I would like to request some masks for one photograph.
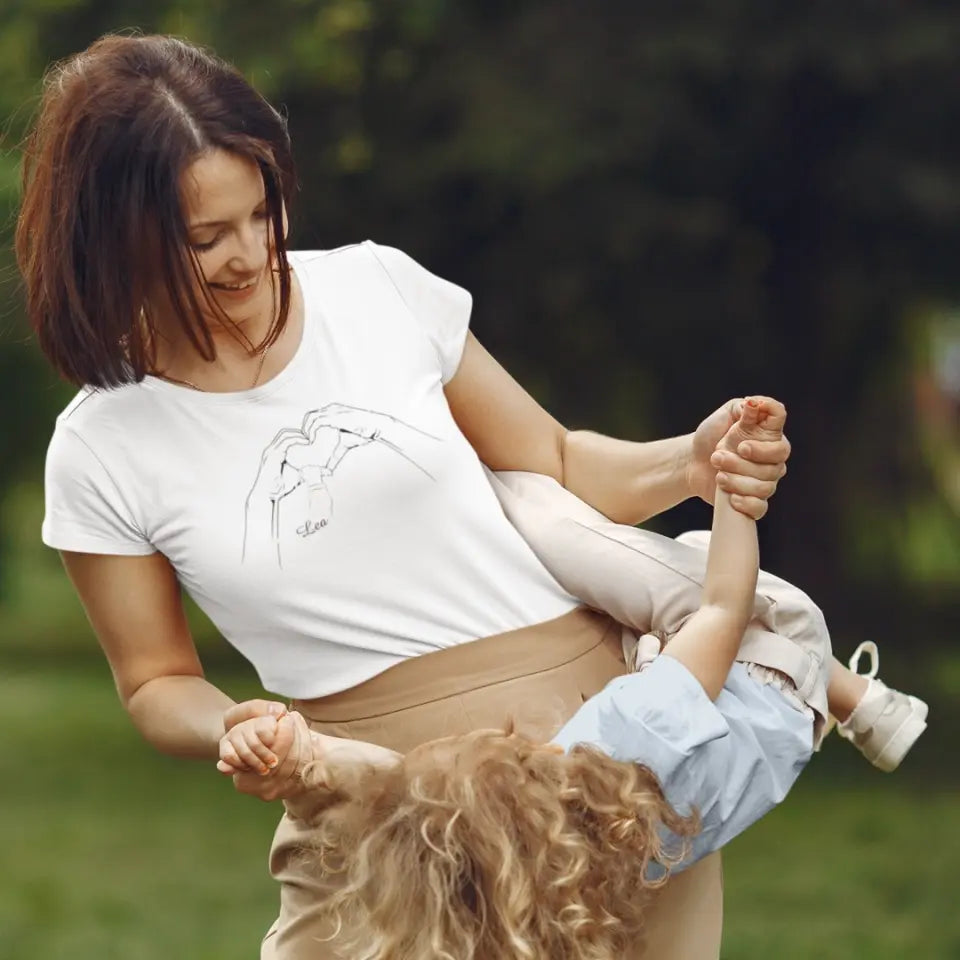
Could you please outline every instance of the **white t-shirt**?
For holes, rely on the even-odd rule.
[[[451,416],[442,388],[459,366],[472,302],[468,292],[431,274],[402,252],[368,242],[331,251],[290,254],[306,300],[303,337],[295,355],[282,373],[251,391],[206,394],[153,377],[114,390],[83,390],[60,416],[47,455],[44,543],[68,551],[144,556],[158,550],[169,559],[184,587],[230,642],[253,663],[266,689],[288,697],[315,698],[352,686],[409,657],[560,616],[575,606],[505,517],[478,458]]]

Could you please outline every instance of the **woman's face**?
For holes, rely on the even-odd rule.
[[[248,158],[220,149],[213,149],[203,154],[187,168],[180,180],[190,247],[200,267],[207,291],[233,323],[272,317],[274,306],[272,271],[274,257],[271,240],[271,226],[267,209],[264,184],[258,165]]]

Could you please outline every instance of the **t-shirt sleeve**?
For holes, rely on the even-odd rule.
[[[119,555],[148,555],[156,551],[135,521],[129,504],[102,461],[79,435],[67,425],[58,423],[48,448],[45,473],[45,514],[42,526],[42,539],[45,544],[56,549],[80,552]]]
[[[472,304],[471,294],[460,286],[436,276],[400,250],[370,242],[370,248],[392,282],[398,293],[435,348],[439,358],[442,382],[447,383],[455,374],[461,359],[468,330]]]
[[[739,703],[731,698],[730,711],[724,711],[725,690],[714,704],[694,676],[676,659],[661,654],[645,671],[616,678],[601,692],[586,702],[557,735],[556,742],[568,749],[577,742],[592,744],[617,760],[645,764],[658,778],[668,803],[683,816],[697,810],[702,826],[685,866],[718,849],[763,816],[784,798],[809,756],[809,739],[797,733],[806,723],[798,712],[796,725],[784,725],[776,714],[754,715],[739,708]]]

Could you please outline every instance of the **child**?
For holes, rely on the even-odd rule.
[[[778,660],[774,635],[760,626],[752,644],[764,665],[733,663],[747,645],[745,629],[758,615],[756,526],[719,489],[699,609],[656,611],[665,648],[643,655],[652,637],[639,645],[645,669],[616,679],[583,706],[548,746],[534,743],[509,731],[488,731],[432,742],[401,758],[389,751],[311,733],[297,714],[280,721],[272,748],[281,756],[292,750],[308,768],[306,780],[319,786],[295,812],[313,816],[322,802],[327,808],[317,827],[323,868],[344,875],[346,882],[330,902],[362,956],[373,958],[614,957],[636,942],[648,894],[668,874],[719,848],[781,801],[810,756],[827,707],[866,754],[884,768],[894,768],[924,727],[925,705],[831,662],[823,620],[804,596],[778,581],[783,609],[796,648]],[[749,400],[728,442],[780,432],[785,411],[772,400]],[[559,523],[549,536],[536,529],[541,548],[568,553],[579,528]],[[581,591],[609,589],[609,570],[580,576]],[[651,551],[639,541],[633,545],[648,563]],[[769,603],[759,618],[777,619]],[[595,524],[589,534],[612,533]]]

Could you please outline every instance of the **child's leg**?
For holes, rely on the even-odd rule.
[[[867,690],[869,678],[856,673],[832,655],[832,646],[822,612],[812,599],[800,589],[772,574],[761,571],[758,581],[758,591],[773,601],[773,609],[765,624],[752,623],[748,628],[745,640],[746,659],[752,659],[759,649],[762,653],[754,659],[766,665],[778,668],[772,661],[777,654],[771,645],[781,645],[784,638],[791,639],[806,649],[822,653],[829,664],[826,686],[826,700],[830,715],[841,723],[849,717]],[[692,531],[679,536],[681,541],[707,550],[709,543],[709,531]],[[791,679],[797,680],[796,671]]]
[[[612,522],[547,476],[513,471],[490,475],[491,483],[509,520],[563,588],[586,605],[604,612],[641,634],[654,630],[670,636],[699,607],[706,566],[706,554],[698,548],[649,531]],[[759,597],[758,611],[766,610],[770,603]]]
[[[815,728],[817,746],[831,727],[824,722],[826,711],[838,721],[838,734],[852,742],[871,763],[888,772],[896,768],[926,727],[927,705],[921,700],[888,687],[876,677],[878,655],[874,643],[863,643],[854,654],[849,668],[832,656],[828,631],[821,610],[804,592],[774,575],[761,571],[758,581],[758,592],[773,602],[769,613],[748,625],[739,655],[741,659],[762,664],[787,674],[794,682],[802,699],[820,715]],[[798,647],[808,651],[814,664],[819,655],[829,668],[811,676],[818,682],[811,684],[804,679],[802,661],[795,656]],[[707,550],[710,535],[703,530],[681,535],[682,542]],[[868,651],[873,662],[866,676],[858,672],[860,655]]]
[[[855,673],[835,658],[832,658],[827,692],[828,704],[831,715],[841,722],[847,721],[865,694],[869,684],[869,678]]]
[[[675,541],[641,529],[615,524],[548,477],[521,472],[488,475],[506,515],[563,588],[589,606],[605,611],[640,634],[651,632],[669,638],[699,606],[710,534],[703,532],[686,533]],[[875,711],[864,711],[858,720],[854,709],[867,695],[861,679],[833,659],[829,635],[821,610],[805,593],[784,580],[760,570],[753,620],[748,626],[739,658],[777,670],[792,679],[800,698],[818,713],[817,730],[823,729],[828,713],[827,673],[832,671],[837,679],[833,693],[838,714],[860,724]],[[926,714],[923,702],[897,694],[916,718]],[[876,764],[873,748],[865,748],[862,734],[856,744]],[[912,721],[913,740],[923,731],[922,723]],[[848,734],[845,723],[839,733]]]
[[[522,472],[491,474],[491,482],[506,514],[549,571],[567,591],[590,607],[604,611],[639,634],[654,633],[663,638],[671,637],[700,606],[709,534],[689,534],[673,540],[648,531],[615,523],[594,510],[550,478]],[[826,720],[825,666],[831,655],[829,636],[821,611],[802,591],[761,570],[754,609],[754,619],[746,633],[743,657],[786,674],[794,682],[800,697]]]

